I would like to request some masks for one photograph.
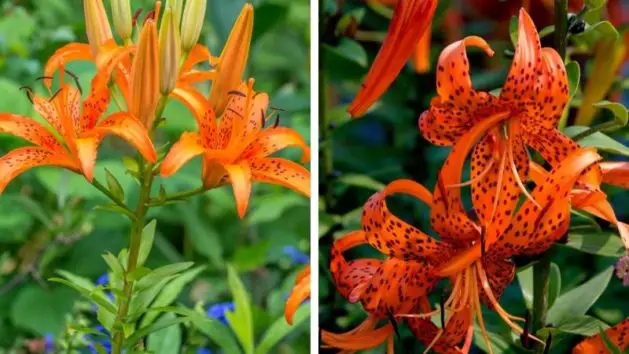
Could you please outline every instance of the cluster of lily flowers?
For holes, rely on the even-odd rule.
[[[29,86],[24,89],[35,110],[45,121],[10,113],[0,113],[0,131],[24,139],[30,145],[12,150],[0,158],[0,194],[19,175],[32,168],[42,166],[57,166],[84,176],[88,182],[101,186],[94,177],[98,150],[105,136],[114,135],[126,141],[140,153],[142,166],[146,166],[151,176],[169,177],[195,157],[203,158],[202,177],[203,191],[230,184],[232,188],[239,216],[245,217],[253,181],[276,184],[292,189],[306,196],[310,195],[310,173],[302,164],[271,155],[287,147],[297,147],[303,151],[302,163],[309,162],[310,150],[302,136],[293,129],[281,126],[277,110],[269,107],[269,94],[254,91],[254,78],[243,79],[253,32],[253,6],[245,3],[219,56],[214,56],[206,46],[198,43],[206,11],[206,1],[186,1],[168,0],[163,9],[161,0],[143,16],[142,11],[132,12],[130,0],[110,0],[113,30],[102,0],[83,0],[88,43],[70,43],[57,50],[47,61],[41,80],[47,93],[42,96]],[[198,126],[198,131],[186,132],[165,152],[155,148],[154,131],[172,119],[187,119],[183,117],[160,117],[170,98],[180,101],[189,109]],[[94,63],[97,71],[85,96],[76,75],[66,68],[74,61],[88,61]],[[309,293],[309,273],[308,268],[298,280],[296,294],[288,300],[286,317],[290,320],[297,307]],[[207,94],[198,90],[198,83],[211,81],[211,88]],[[116,108],[112,114],[106,114],[111,105]]]
[[[541,48],[539,35],[528,13],[522,8],[519,15],[516,51],[506,82],[498,96],[472,88],[467,47],[478,47],[491,57],[495,53],[483,38],[470,36],[449,45],[441,52],[436,69],[437,95],[419,119],[418,126],[424,138],[436,145],[453,147],[439,172],[436,185],[432,191],[411,180],[396,180],[371,197],[363,207],[361,229],[337,238],[332,246],[329,266],[337,291],[351,303],[360,303],[369,316],[361,325],[346,333],[321,332],[324,346],[350,352],[377,347],[386,343],[387,353],[394,353],[394,337],[398,324],[405,323],[428,351],[440,353],[467,353],[471,348],[476,321],[487,347],[492,352],[482,313],[482,304],[497,313],[508,326],[528,342],[535,341],[546,344],[518,322],[526,321],[505,311],[498,300],[513,279],[517,269],[511,257],[539,255],[565,236],[570,223],[571,208],[585,211],[616,226],[629,251],[629,227],[618,220],[601,187],[603,183],[626,187],[629,179],[629,163],[604,162],[594,148],[583,148],[556,128],[569,99],[568,81],[563,59],[553,48]],[[438,2],[425,0],[398,1],[384,44],[349,110],[353,117],[361,116],[383,94],[416,49],[416,44],[428,27]],[[429,207],[431,227],[440,238],[434,238],[395,215],[387,208],[387,197],[401,194],[417,198]],[[606,332],[608,337],[623,350],[629,346],[629,318]],[[595,336],[579,344],[573,353],[606,353],[603,337]],[[344,252],[366,244],[380,252],[385,258],[346,259]],[[442,279],[451,283],[438,305],[430,302],[429,297]],[[529,150],[537,152],[549,166],[548,170],[531,159]],[[462,193],[469,185],[472,211],[464,207]],[[463,182],[463,171],[470,156],[470,181]],[[434,323],[432,317],[441,318],[441,327]]]

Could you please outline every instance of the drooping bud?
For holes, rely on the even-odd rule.
[[[174,90],[177,80],[179,72],[179,64],[181,57],[181,41],[178,27],[176,25],[176,13],[172,7],[166,7],[161,23],[159,36],[160,56],[160,91],[162,95],[167,95]]]
[[[143,122],[147,128],[151,128],[155,117],[155,112],[159,97],[159,48],[156,24],[154,19],[147,19],[142,29],[137,46],[137,52],[133,62],[132,69],[131,87],[132,91],[131,98],[130,113]]]
[[[179,30],[180,29],[181,19],[183,8],[184,0],[167,0],[166,7],[167,8],[172,8],[173,10],[175,21],[176,26]]]
[[[98,53],[99,49],[104,43],[113,38],[111,29],[102,0],[84,0],[84,12],[86,24],[86,31],[89,43],[92,48],[92,51],[95,56]]]
[[[184,52],[189,52],[198,41],[202,28],[205,16],[207,0],[188,0],[184,10],[181,26],[181,36],[182,48]]]
[[[253,29],[254,14],[252,5],[246,4],[243,8],[230,34],[221,54],[219,62],[216,68],[217,76],[212,85],[209,99],[217,114],[221,114],[227,105],[228,97],[228,93],[236,88],[240,85],[247,61],[249,52]]]
[[[118,36],[122,39],[125,43],[128,42],[132,34],[132,15],[130,3],[130,0],[111,0],[111,4],[114,27]]]

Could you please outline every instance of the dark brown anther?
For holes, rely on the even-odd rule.
[[[279,126],[280,122],[280,116],[281,115],[277,114],[277,117],[273,125],[273,128],[277,128]]]
[[[548,334],[548,337],[546,341],[544,349],[543,354],[550,354],[550,349],[552,342],[552,334],[550,331]]]
[[[135,25],[136,25],[137,21],[143,10],[140,8],[134,12],[134,13],[132,17],[132,24]]]
[[[286,110],[280,108],[274,107],[273,106],[269,108],[273,111],[286,112]]]
[[[242,97],[246,97],[246,94],[240,91],[234,90],[228,92],[228,95],[234,95]]]
[[[394,315],[390,309],[388,309],[387,312],[388,318],[392,326],[397,338],[401,345],[404,352],[407,352],[405,348],[403,347],[401,335],[399,331],[398,323],[397,322]]]
[[[521,342],[524,348],[528,349],[532,349],[531,346],[530,335],[529,331],[530,321],[530,314],[528,310],[527,309],[525,316],[525,322],[523,328],[523,332],[520,337]]]
[[[20,87],[20,90],[24,90],[26,94],[26,96],[31,103],[34,103],[32,96],[33,92],[31,88],[28,86],[24,86]]]
[[[155,10],[148,11],[144,19],[143,23],[145,23],[149,20],[155,20]]]
[[[66,69],[64,71],[73,79],[77,88],[82,95],[83,92],[82,87],[79,80],[78,76],[72,72]]]
[[[261,128],[264,128],[265,126],[266,118],[266,114],[264,110],[265,109],[261,109]]]
[[[35,81],[44,80],[51,80],[54,78],[50,76],[39,76],[41,77],[37,77],[35,80]]]
[[[444,335],[446,333],[447,329],[445,315],[446,315],[445,308],[446,296],[442,293],[440,296],[440,315],[441,327],[443,331]]]
[[[63,88],[59,88],[49,99],[48,101],[51,102],[55,99],[58,94],[63,90]]]

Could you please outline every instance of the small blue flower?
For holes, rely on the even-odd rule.
[[[213,354],[211,350],[207,348],[198,348],[197,350],[197,354]]]
[[[293,264],[307,264],[311,261],[310,260],[309,256],[296,248],[297,247],[291,246],[287,246],[283,247],[282,252],[286,255],[290,257],[293,262]]]
[[[224,303],[218,303],[211,306],[207,310],[207,316],[214,319],[218,320],[224,324],[228,325],[226,315],[226,311],[233,312],[235,308],[234,302],[226,302]]]
[[[55,352],[54,351],[54,347],[55,343],[54,342],[54,338],[52,334],[51,333],[47,333],[44,338],[45,344],[44,354],[45,353],[47,354]]]
[[[96,347],[97,345],[101,345],[107,353],[111,353],[112,351],[110,339],[99,336],[88,336],[88,340],[92,342],[87,346],[92,354],[98,354]],[[93,328],[97,331],[109,336],[109,332],[102,326],[100,325]]]
[[[96,285],[105,286],[107,286],[109,283],[109,277],[108,273],[104,273],[104,274],[100,276],[97,280]]]

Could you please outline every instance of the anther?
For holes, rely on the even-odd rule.
[[[33,91],[32,90],[29,86],[23,86],[19,88],[21,89],[19,90],[24,90],[26,94],[26,96],[31,103],[35,103],[34,102],[32,98]]]
[[[242,97],[246,97],[246,94],[240,91],[234,90],[228,92],[228,95],[234,95]]]
[[[528,310],[527,309],[525,316],[525,322],[523,328],[523,332],[520,337],[521,342],[524,348],[528,349],[532,349],[531,346],[532,342],[531,344],[529,336],[530,315],[530,314]]]
[[[44,80],[51,80],[54,78],[51,76],[40,76],[35,79],[35,81]]]
[[[134,13],[132,17],[132,24],[135,25],[136,25],[137,21],[143,10],[140,8],[134,12]]]
[[[264,128],[265,126],[266,117],[266,113],[265,113],[264,109],[261,109],[261,128]]]
[[[544,354],[550,354],[550,349],[552,342],[552,334],[550,331],[548,334],[547,342],[546,340],[545,347],[543,353]]]
[[[277,128],[279,126],[280,122],[280,116],[281,115],[277,114],[277,117],[273,125],[273,128]]]
[[[443,330],[445,334],[447,330],[445,315],[445,305],[446,299],[444,294],[442,293],[440,296],[440,313],[441,327]]]
[[[58,94],[63,90],[63,88],[59,88],[49,99],[48,101],[51,102],[55,99]]]
[[[72,72],[66,69],[64,71],[73,79],[75,83],[77,88],[82,95],[83,92],[82,87],[79,80],[78,76]]]
[[[155,10],[148,11],[144,19],[144,23],[145,23],[149,20],[155,20]]]

